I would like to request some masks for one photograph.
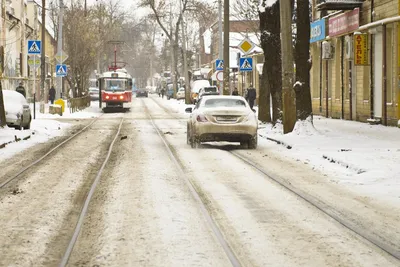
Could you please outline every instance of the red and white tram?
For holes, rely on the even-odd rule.
[[[124,69],[116,69],[115,71],[111,71],[105,72],[100,75],[98,79],[99,92],[101,101],[100,105],[103,110],[107,109],[111,109],[122,108],[128,110],[131,108],[132,92],[132,78],[130,74]]]

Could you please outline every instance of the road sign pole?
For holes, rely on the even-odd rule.
[[[36,55],[33,55],[34,64],[33,65],[33,82],[34,98],[34,119],[36,119]]]

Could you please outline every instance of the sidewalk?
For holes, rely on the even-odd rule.
[[[318,116],[314,116],[314,128],[309,122],[297,123],[293,133],[282,135],[282,129],[271,129],[271,125],[261,125],[259,133],[262,137],[267,138],[272,142],[281,142],[276,147],[276,151],[289,158],[309,165],[327,175],[332,182],[345,185],[353,189],[360,190],[369,195],[377,195],[381,198],[400,201],[400,128],[371,125],[358,122],[323,118]]]

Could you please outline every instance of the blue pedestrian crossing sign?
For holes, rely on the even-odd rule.
[[[37,40],[28,40],[28,55],[40,55],[41,53],[41,41]]]
[[[239,70],[242,71],[252,71],[253,69],[253,67],[252,58],[240,58],[239,63]]]
[[[220,59],[217,59],[216,62],[216,70],[223,70],[224,65],[224,61]]]
[[[56,76],[59,77],[63,77],[67,76],[67,66],[64,64],[60,64],[56,65]]]

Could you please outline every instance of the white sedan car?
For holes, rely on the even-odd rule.
[[[196,148],[202,142],[218,141],[239,142],[242,146],[246,145],[249,149],[255,149],[257,146],[257,137],[258,121],[255,114],[250,108],[246,100],[240,96],[204,96],[199,101],[194,108],[188,108],[184,111],[191,114],[187,124],[187,143]]]
[[[9,90],[2,90],[3,94],[5,108],[6,118],[6,122],[7,126],[11,127],[15,127],[17,129],[21,130],[22,128],[26,129],[30,129],[30,125],[32,119],[30,107],[23,95],[15,91]]]
[[[176,99],[185,99],[185,89],[184,87],[180,87],[176,95]]]

